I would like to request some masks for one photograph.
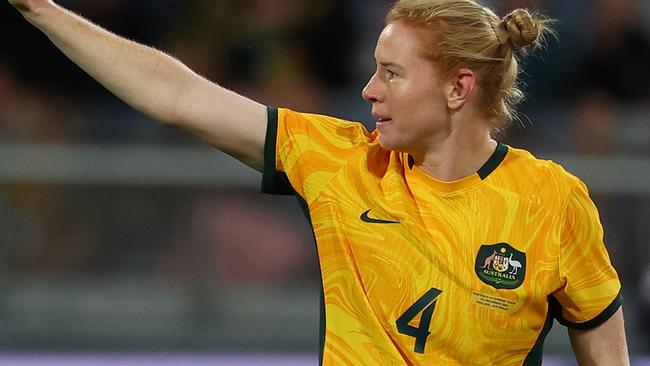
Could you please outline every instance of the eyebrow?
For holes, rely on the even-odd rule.
[[[403,69],[404,68],[400,65],[396,63],[392,62],[381,62],[380,65],[384,67],[389,67],[391,66],[401,68]]]

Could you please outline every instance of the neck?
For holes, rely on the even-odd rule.
[[[439,180],[449,182],[458,180],[474,174],[484,165],[494,152],[497,146],[497,142],[491,138],[487,125],[481,121],[474,123],[457,124],[463,127],[453,128],[442,138],[429,144],[423,151],[411,153],[417,166],[426,173]]]

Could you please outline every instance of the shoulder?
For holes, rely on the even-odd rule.
[[[571,193],[578,187],[584,187],[584,183],[577,177],[568,171],[561,165],[551,160],[540,159],[527,150],[510,147],[504,163],[505,170],[508,175],[510,180],[520,185],[520,189],[534,195],[540,195],[543,200],[557,200],[559,205],[566,201]]]
[[[351,136],[356,135],[361,135],[370,136],[375,134],[370,132],[369,132],[362,123],[326,115],[321,114],[297,112],[287,108],[277,108],[277,119],[279,123],[283,123],[292,126],[302,126],[303,128],[307,128],[311,127],[326,130],[333,130],[340,134],[346,134]]]
[[[279,142],[297,142],[304,146],[320,146],[327,149],[348,149],[352,148],[359,149],[378,143],[378,135],[377,131],[369,132],[362,123],[320,114],[298,112],[285,108],[269,108],[269,122],[267,135],[276,135]]]
[[[576,176],[569,172],[560,164],[551,160],[543,159],[538,158],[530,152],[526,150],[509,146],[509,150],[507,158],[517,169],[540,179],[550,179],[567,184],[576,184],[580,181]]]

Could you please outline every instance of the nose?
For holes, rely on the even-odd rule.
[[[362,91],[362,95],[363,99],[369,102],[373,103],[381,101],[379,90],[377,83],[377,74],[375,73],[370,79],[367,84]]]

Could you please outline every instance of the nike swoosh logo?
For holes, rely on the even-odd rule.
[[[381,224],[395,224],[399,223],[398,221],[394,221],[378,219],[373,218],[369,217],[369,214],[371,210],[367,210],[367,211],[361,214],[360,219],[364,222],[368,223]]]

